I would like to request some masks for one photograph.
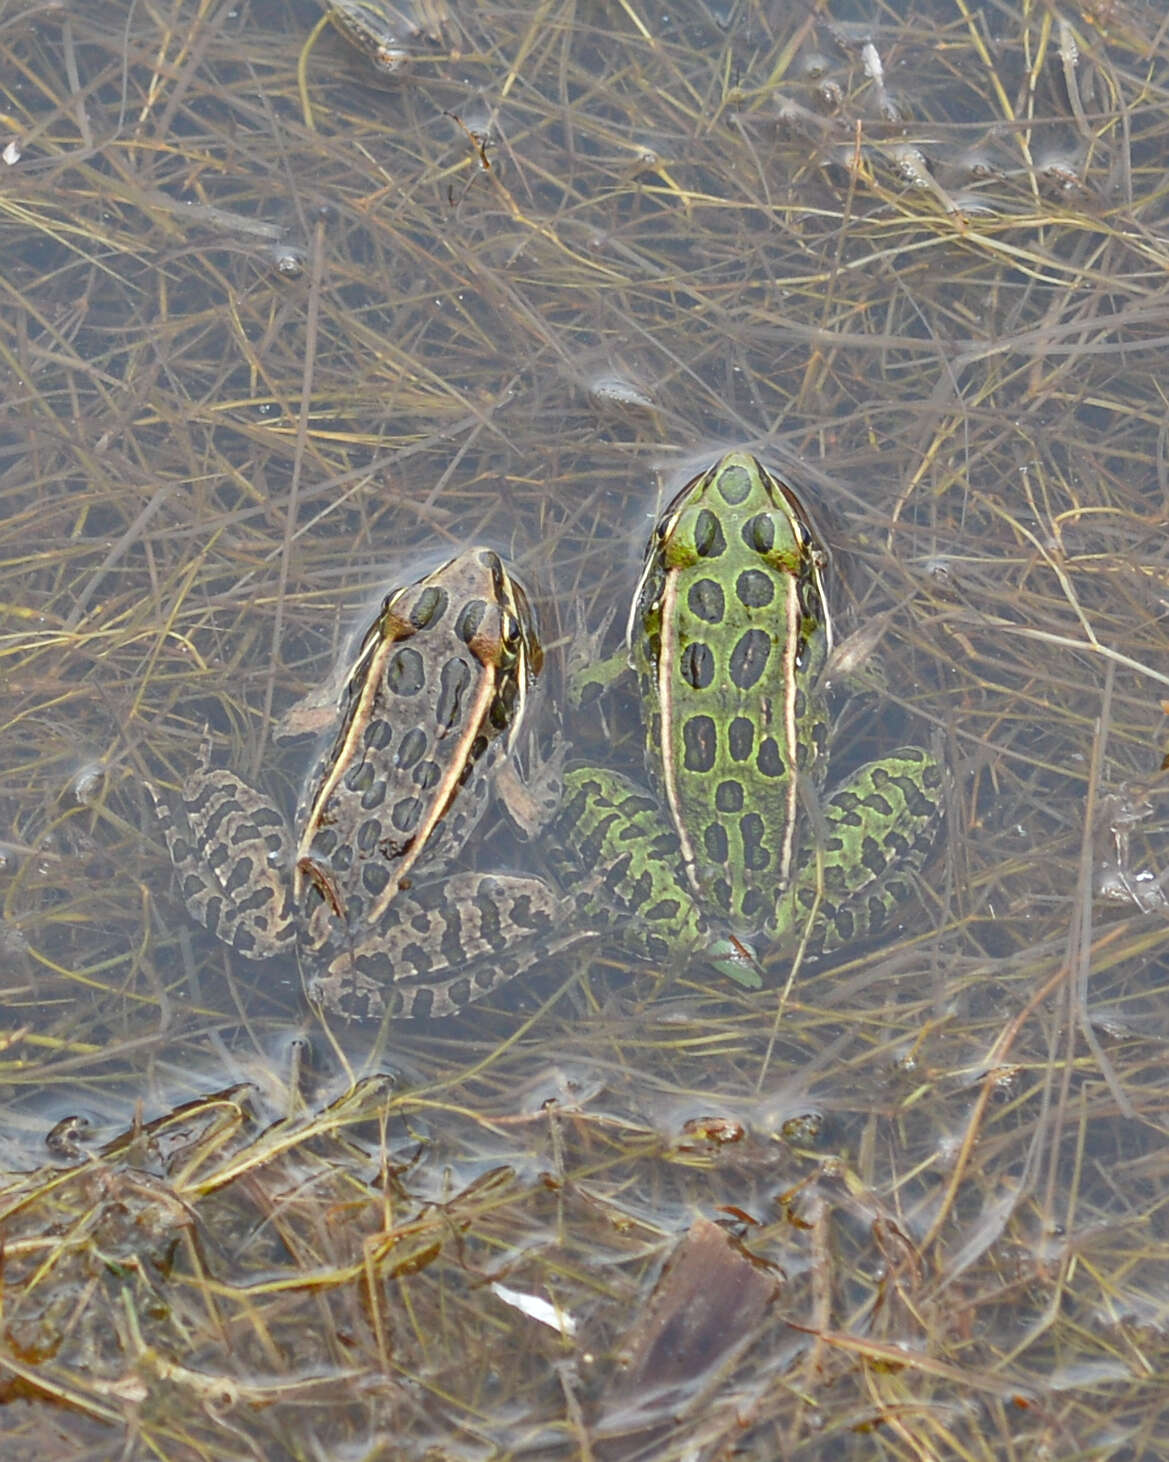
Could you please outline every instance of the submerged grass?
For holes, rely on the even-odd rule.
[[[1165,844],[1169,472],[1160,364],[1169,338],[1169,26],[1153,4],[718,5],[481,5],[457,18],[428,3],[413,69],[382,79],[303,3],[191,4],[166,10],[12,4],[0,18],[5,407],[0,422],[4,806],[0,1434],[13,1453],[188,1457],[375,1456],[1154,1458],[1169,1448]],[[287,796],[299,761],[271,745],[275,717],[331,670],[349,631],[386,586],[473,540],[494,543],[538,586],[553,663],[580,607],[590,627],[629,596],[655,508],[724,442],[757,448],[825,512],[853,618],[881,630],[870,696],[842,710],[839,763],[932,730],[953,773],[945,839],[893,941],[745,995],[688,970],[665,978],[596,949],[553,961],[463,1020],[380,1031],[318,1024],[304,1013],[295,968],[239,962],[186,924],[141,780],[181,781],[207,722],[221,758]],[[733,1285],[745,1254],[769,1280],[730,1337],[726,1312],[694,1316],[692,1265],[711,1261],[698,1220],[714,1220],[743,1246],[720,1258]],[[578,751],[637,766],[636,732],[615,708],[604,725],[567,724]],[[653,1342],[677,1309],[683,1358],[657,1374]],[[562,717],[554,687],[541,708],[545,733]]]

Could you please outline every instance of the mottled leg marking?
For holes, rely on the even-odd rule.
[[[183,786],[177,810],[149,783],[145,784],[160,820],[186,905],[192,916],[218,938],[249,958],[266,958],[295,947],[296,933],[291,900],[292,841],[281,812],[228,770],[209,768],[210,742],[204,740],[199,765]]]
[[[572,906],[550,884],[537,877],[463,872],[397,896],[374,929],[363,931],[351,949],[338,949],[322,973],[308,972],[305,983],[311,1001],[349,1018],[378,1019],[388,1010],[401,1018],[448,1015],[475,1001],[548,954],[548,936],[567,924]]]
[[[554,831],[570,851],[549,853],[554,871],[594,930],[620,927],[623,946],[656,962],[672,951],[690,952],[703,947],[711,940],[707,923],[691,892],[680,865],[676,837],[668,817],[655,798],[618,772],[578,767],[565,775],[565,795]]]
[[[923,865],[940,818],[943,771],[937,760],[923,748],[907,745],[862,766],[826,799],[823,810],[827,833],[822,862],[823,892],[810,942],[813,948],[827,951],[876,933],[909,890],[910,875]],[[818,872],[814,846],[807,849],[794,884],[781,901],[769,934],[775,944],[789,946],[801,937],[809,914],[816,906]]]

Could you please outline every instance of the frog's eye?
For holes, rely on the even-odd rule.
[[[517,617],[512,613],[505,611],[502,617],[501,636],[504,647],[513,654],[518,653],[522,640],[522,627]]]
[[[816,578],[805,578],[798,581],[799,603],[802,617],[820,623],[824,620],[824,603],[819,582]]]

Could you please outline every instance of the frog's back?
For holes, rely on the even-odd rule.
[[[742,931],[755,931],[766,922],[779,890],[790,882],[798,855],[802,800],[824,782],[828,722],[820,680],[832,638],[823,581],[826,558],[794,493],[747,453],[729,453],[684,488],[662,519],[651,543],[631,622],[631,651],[646,711],[649,770],[678,833],[687,869],[697,892]]]
[[[524,700],[540,654],[527,597],[491,549],[471,548],[421,581],[390,593],[362,643],[343,693],[338,721],[307,779],[296,819],[300,834],[297,855],[298,892],[307,876],[351,923],[376,921],[412,869],[453,855],[473,831],[488,800],[493,766],[507,751],[522,719]]]

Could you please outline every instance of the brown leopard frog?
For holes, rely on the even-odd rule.
[[[327,1009],[361,1017],[447,1014],[478,998],[520,968],[508,955],[562,918],[562,897],[537,877],[445,870],[481,819],[493,787],[505,793],[514,776],[513,752],[542,654],[528,596],[495,552],[475,546],[415,583],[389,593],[359,646],[290,825],[280,810],[229,770],[210,766],[210,740],[205,736],[199,764],[184,783],[177,808],[149,786],[188,910],[216,936],[245,956],[261,959],[297,949],[309,999]]]
[[[452,11],[446,0],[402,0],[401,4],[389,0],[321,0],[325,13],[339,32],[352,44],[368,56],[378,70],[390,75],[399,75],[427,44],[432,50],[445,44],[453,23]]]

